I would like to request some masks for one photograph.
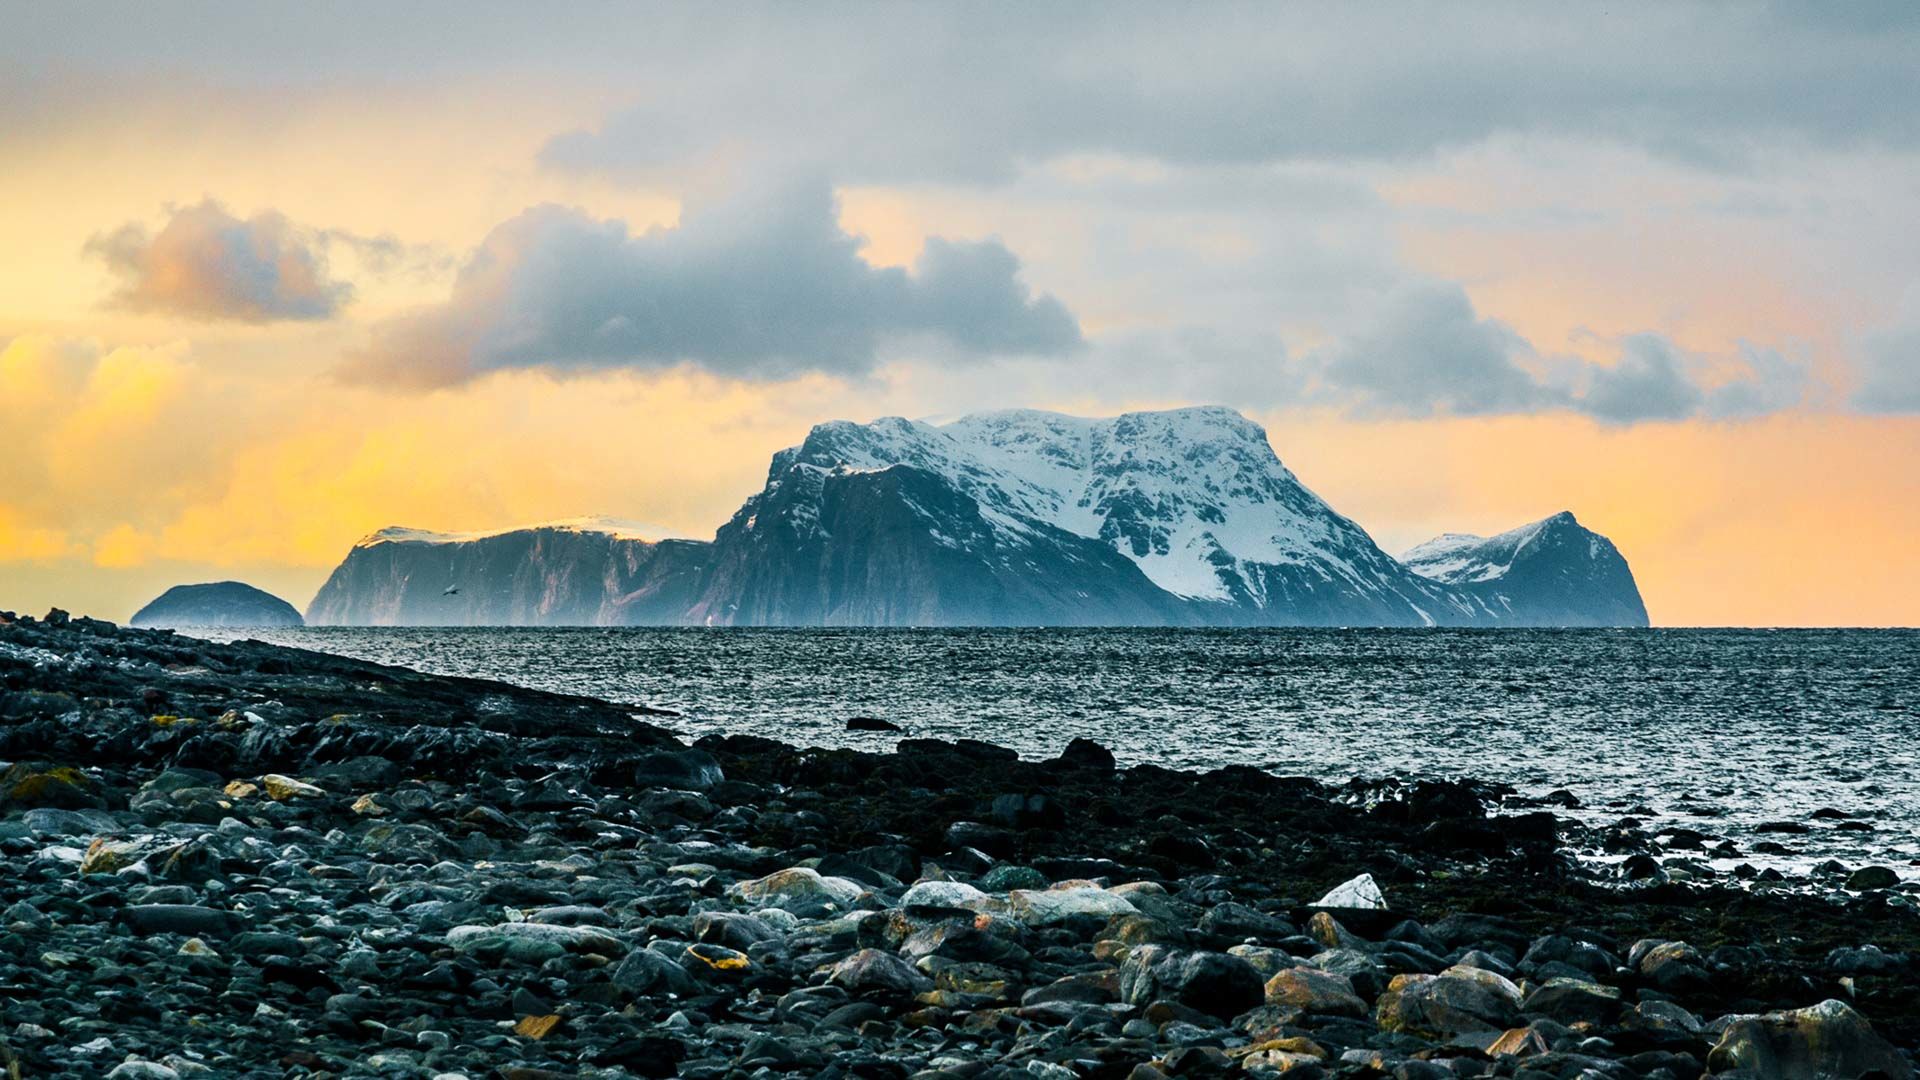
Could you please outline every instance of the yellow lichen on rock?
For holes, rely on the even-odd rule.
[[[8,789],[8,796],[12,801],[28,805],[39,805],[70,801],[91,787],[91,782],[78,768],[59,766],[36,772],[18,768],[11,770],[9,778],[16,778]]]
[[[113,873],[128,865],[128,857],[137,850],[137,845],[129,843],[115,843],[103,837],[94,839],[90,844],[79,866],[79,874],[84,875],[99,873]]]
[[[240,780],[234,780],[225,785],[223,792],[231,798],[242,799],[251,797],[259,792],[259,787],[251,782]]]
[[[555,1013],[546,1015],[529,1015],[522,1018],[514,1029],[517,1034],[536,1040],[540,1040],[547,1036],[561,1021],[561,1017]]]
[[[319,797],[326,794],[320,787],[280,774],[267,774],[260,779],[269,797],[277,801],[285,801],[297,798]]]

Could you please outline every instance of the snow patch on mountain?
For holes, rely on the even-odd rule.
[[[793,453],[793,463],[850,473],[907,465],[946,476],[980,505],[982,513],[1014,542],[1038,523],[1106,542],[1131,559],[1155,585],[1181,598],[1264,604],[1267,577],[1257,567],[1294,566],[1362,588],[1377,588],[1381,555],[1366,534],[1305,487],[1276,457],[1263,428],[1228,408],[1198,407],[1094,419],[1023,409],[976,413],[939,425],[891,417],[864,424],[839,421],[819,425]]]
[[[1579,525],[1573,515],[1565,511],[1491,537],[1460,533],[1448,533],[1406,551],[1399,560],[1420,576],[1449,584],[1493,582],[1505,578],[1523,554],[1552,528]],[[1596,536],[1589,540],[1589,557],[1600,557],[1602,540]]]
[[[498,529],[462,532],[433,531],[399,526],[387,526],[363,537],[355,546],[364,548],[386,543],[458,544],[521,532],[540,530],[580,533],[602,534],[614,539],[652,542],[672,538],[692,539],[685,533],[655,525],[601,516],[586,516]]]

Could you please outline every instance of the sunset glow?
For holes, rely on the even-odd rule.
[[[15,10],[0,53],[0,400],[0,604],[38,612],[53,604],[118,620],[168,584],[241,576],[302,606],[356,538],[390,523],[456,530],[603,513],[707,535],[762,483],[769,457],[822,421],[1030,406],[1094,415],[1194,403],[1224,403],[1263,422],[1289,468],[1394,553],[1443,531],[1496,532],[1565,508],[1619,544],[1657,625],[1912,625],[1920,618],[1920,196],[1915,71],[1867,31],[1811,25],[1778,34],[1723,12],[1608,21],[1555,48],[1588,50],[1567,80],[1626,64],[1589,107],[1561,101],[1549,66],[1521,74],[1543,101],[1533,117],[1493,110],[1448,130],[1400,132],[1388,99],[1213,146],[1201,122],[1251,123],[1213,84],[1287,56],[1222,54],[1218,72],[1168,71],[1049,21],[986,32],[892,8],[859,48],[901,51],[878,61],[768,8],[743,38],[613,10],[564,31],[503,8],[443,41],[425,5],[281,12],[279,39],[327,44],[228,62],[212,10],[167,26],[156,7],[90,29],[56,8]],[[1644,45],[1698,32],[1802,53],[1808,81],[1863,67],[1901,116],[1829,141],[1820,116],[1761,99],[1740,70],[1646,98],[1630,88]],[[1061,87],[1093,72],[1163,87],[1169,113],[1068,136],[993,111],[1068,109]],[[732,327],[772,302],[732,304],[700,290],[783,294],[804,284],[861,291],[807,353],[794,322]],[[847,101],[845,120],[775,140],[737,82],[748,72],[793,79],[799,101]],[[949,88],[896,85],[927,40],[979,51],[978,79],[1012,88],[938,109]],[[1235,84],[1254,118],[1314,107],[1285,79]],[[636,326],[646,291],[668,289],[690,330]],[[1482,392],[1483,364],[1511,360],[1528,388]],[[1376,146],[1344,143],[1318,123],[1393,126]],[[1649,374],[1610,397],[1597,386],[1642,362]],[[1420,51],[1388,34],[1380,64]],[[692,99],[710,106],[696,124],[671,120]],[[1436,44],[1471,54],[1474,26]],[[140,47],[157,36],[180,43],[178,56]],[[846,61],[846,86],[816,75]],[[917,133],[951,122],[939,147]]]

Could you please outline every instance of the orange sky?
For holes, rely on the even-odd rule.
[[[1870,361],[1898,381],[1920,342],[1920,190],[1914,150],[1878,136],[1809,153],[1800,134],[1747,138],[1743,161],[1579,128],[1485,132],[1427,148],[1344,148],[1309,129],[1310,150],[1251,161],[1137,133],[1076,145],[1051,133],[974,131],[955,113],[952,139],[1006,137],[1010,164],[997,172],[889,159],[855,136],[804,162],[720,95],[695,102],[711,140],[685,134],[632,170],[556,165],[556,136],[583,131],[612,139],[624,110],[645,107],[674,58],[492,70],[462,53],[401,79],[354,55],[317,75],[241,67],[199,80],[136,70],[104,48],[13,66],[14,124],[0,122],[0,609],[65,608],[120,619],[172,583],[241,577],[303,606],[355,538],[387,524],[467,530],[602,513],[708,536],[762,482],[768,457],[822,419],[933,415],[1018,404],[1092,414],[1194,403],[1224,403],[1259,419],[1300,478],[1395,552],[1442,531],[1497,532],[1565,508],[1620,545],[1657,625],[1915,625],[1920,612],[1920,414],[1854,407]],[[708,205],[714,244],[755,223],[715,192],[797,180],[829,183],[864,276],[911,268],[934,236],[1006,251],[1028,296],[1057,298],[1084,341],[1047,357],[973,355],[952,341],[885,341],[871,362],[819,362],[773,373],[721,362],[604,364],[584,374],[524,359],[431,389],[342,380],[339,371],[401,317],[468,318],[458,271],[503,223],[546,203],[600,225],[620,220],[631,251]],[[1608,418],[1582,395],[1481,407],[1405,404],[1396,385],[1339,386],[1331,357],[1406,344],[1384,332],[1406,296],[1457,297],[1469,346],[1506,348],[1545,385],[1581,387],[1626,363],[1635,335],[1658,335],[1702,393],[1750,377],[1771,396],[1752,408]],[[149,253],[142,302],[102,240],[128,225],[147,242],[204,199],[251,226],[278,219],[350,294],[322,315],[251,312],[186,264]],[[904,89],[899,114],[853,116],[933,162],[945,151]],[[714,70],[758,71],[778,50]],[[594,51],[588,26],[555,31]],[[1288,62],[1316,64],[1297,35]],[[833,51],[831,37],[805,33],[806,48]],[[708,77],[688,58],[684,84]]]

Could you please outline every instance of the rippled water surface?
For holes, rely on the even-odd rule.
[[[1199,769],[1234,763],[1333,780],[1396,773],[1470,777],[1507,782],[1530,794],[1568,788],[1585,804],[1581,816],[1608,822],[1629,811],[1749,843],[1772,838],[1794,851],[1771,862],[1884,861],[1912,877],[1920,840],[1920,631],[1440,631],[383,629],[318,628],[259,633],[268,640],[439,672],[475,676],[677,710],[682,733],[754,733],[805,744],[887,749],[897,736],[847,733],[849,716],[885,717],[917,736],[979,738],[1049,757],[1076,735],[1111,747],[1122,760]],[[1808,823],[1812,834],[1760,836],[1753,827],[1777,819]],[[1856,816],[1873,830],[1844,829],[1810,814],[1828,806]]]

